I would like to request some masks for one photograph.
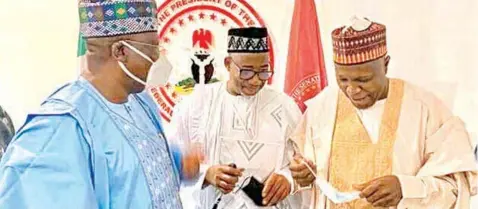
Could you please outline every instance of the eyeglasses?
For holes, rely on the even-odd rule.
[[[265,81],[266,81],[272,77],[273,73],[273,72],[269,70],[265,71],[257,72],[251,69],[241,69],[237,63],[233,60],[231,58],[232,63],[236,66],[237,69],[239,69],[239,75],[240,79],[246,80],[250,80],[251,79],[257,74],[260,80]]]

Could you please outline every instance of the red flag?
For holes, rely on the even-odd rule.
[[[318,94],[327,84],[327,79],[324,58],[316,9],[314,0],[296,0],[295,3],[290,35],[285,84],[284,91],[293,98],[303,112],[307,109],[304,102]]]

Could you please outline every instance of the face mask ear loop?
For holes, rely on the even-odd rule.
[[[151,58],[147,56],[142,52],[131,45],[125,41],[121,41],[119,42],[123,44],[141,56],[145,59],[152,63],[154,63],[154,62]]]
[[[125,73],[131,78],[140,83],[144,85],[145,86],[146,86],[146,82],[144,81],[143,81],[136,76],[132,74],[129,70],[128,71],[126,67],[123,62],[118,61],[118,63],[123,71]]]

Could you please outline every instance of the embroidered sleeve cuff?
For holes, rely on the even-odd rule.
[[[289,194],[293,194],[294,190],[294,179],[293,181],[292,175],[289,169],[285,169],[278,171],[277,174],[284,176],[288,181],[290,185],[291,189]]]
[[[426,186],[420,177],[412,176],[400,175],[396,175],[398,178],[401,186],[403,199],[414,198],[423,198],[427,197]]]

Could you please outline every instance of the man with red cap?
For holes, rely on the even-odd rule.
[[[392,208],[469,208],[470,196],[477,193],[477,167],[473,154],[473,148],[463,122],[457,117],[432,94],[402,80],[386,77],[390,58],[387,54],[386,26],[360,18],[355,18],[350,26],[338,28],[332,32],[336,78],[339,89],[329,88],[310,101],[309,108],[291,139],[298,145],[294,163],[290,166],[295,182],[304,188],[312,186],[312,199],[310,208],[352,208],[356,209],[381,207]],[[333,199],[319,183],[326,181],[340,192],[356,192],[356,198],[338,203],[339,198]]]

